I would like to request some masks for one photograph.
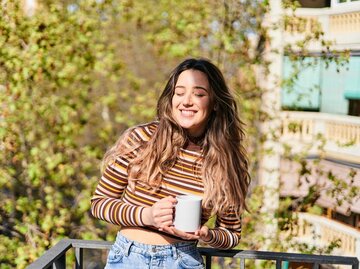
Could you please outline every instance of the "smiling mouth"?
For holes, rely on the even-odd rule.
[[[194,116],[195,115],[195,111],[191,110],[180,110],[182,115],[185,116]]]

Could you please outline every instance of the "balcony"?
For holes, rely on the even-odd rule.
[[[325,142],[323,149],[325,156],[326,157],[360,165],[360,117],[337,115],[324,113],[310,112],[299,112],[283,111],[281,114],[282,123],[281,142],[285,143],[289,142],[294,146],[293,148],[294,152],[298,152],[304,149],[304,147],[309,147],[309,154],[320,154],[318,146],[321,142],[319,135]],[[293,144],[294,140],[298,142],[297,146]]]
[[[302,241],[312,245],[320,246],[323,245],[328,245],[331,241],[335,240],[340,239],[342,245],[336,250],[338,255],[340,253],[344,255],[360,257],[360,232],[353,228],[329,219],[324,217],[310,214],[306,213],[298,213],[299,223],[297,231],[297,237],[299,241]]]
[[[301,263],[304,267],[300,268],[309,268],[316,269],[323,268],[322,265],[347,265],[347,268],[355,269],[359,269],[359,260],[355,257],[334,256],[326,255],[314,255],[291,253],[272,252],[244,250],[222,250],[210,248],[205,248],[199,247],[200,253],[205,257],[206,269],[212,268],[214,257],[233,258],[235,267],[230,268],[238,268],[245,269],[247,265],[247,261],[257,261],[266,260],[275,262],[273,268],[280,269],[285,269],[289,268],[289,264],[297,264]],[[75,254],[74,264],[73,264],[72,268],[80,269],[85,268],[84,250],[90,249],[105,250],[107,251],[111,246],[111,242],[101,241],[96,241],[69,239],[63,239],[32,264],[27,267],[27,269],[44,269],[48,268],[65,269],[67,264],[66,257],[70,250],[74,250]]]
[[[360,49],[360,3],[354,2],[349,5],[336,5],[329,8],[298,8],[295,13],[297,17],[290,22],[286,27],[285,40],[291,43],[295,42],[303,37],[303,35],[309,33],[315,29],[318,29],[318,25],[320,24],[325,35],[325,39],[328,40],[335,41],[337,49],[345,49],[356,50]],[[311,50],[319,51],[320,45],[318,44],[313,44]]]

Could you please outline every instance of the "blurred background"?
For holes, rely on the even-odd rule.
[[[247,134],[246,147],[249,155],[252,183],[248,199],[250,210],[243,215],[243,237],[238,249],[312,253],[322,253],[360,257],[360,0],[309,0],[305,1],[225,0],[174,1],[166,0],[1,0],[0,8],[0,268],[23,268],[63,238],[113,240],[118,228],[94,219],[90,214],[90,199],[100,175],[100,165],[103,155],[125,129],[133,125],[154,120],[157,100],[172,69],[187,57],[207,57],[219,66],[238,101],[240,118],[244,121]],[[88,261],[87,268],[99,268],[107,253],[84,254]],[[219,268],[232,268],[233,261],[219,259]],[[258,264],[254,268],[272,268],[267,264]]]

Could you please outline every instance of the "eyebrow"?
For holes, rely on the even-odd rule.
[[[194,89],[201,89],[207,92],[208,92],[208,89],[204,88],[206,87],[200,86],[195,86]],[[174,87],[176,88],[174,89],[179,88],[185,88],[185,86],[179,85],[178,85]]]

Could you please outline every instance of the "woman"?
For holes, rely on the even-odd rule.
[[[92,214],[96,217],[122,227],[109,254],[106,268],[204,268],[203,261],[196,247],[198,240],[216,248],[232,248],[239,243],[241,231],[241,214],[246,208],[245,199],[249,184],[248,164],[243,145],[244,135],[241,122],[238,117],[236,103],[227,86],[219,69],[206,59],[187,59],[174,69],[158,101],[157,110],[158,121],[137,126],[127,130],[113,147],[106,154],[104,160],[105,169],[92,199]],[[176,196],[182,194],[192,194],[202,196],[202,226],[194,233],[188,233],[175,229],[173,225],[174,207],[177,201]],[[212,216],[216,216],[215,228],[210,229],[204,224]]]

